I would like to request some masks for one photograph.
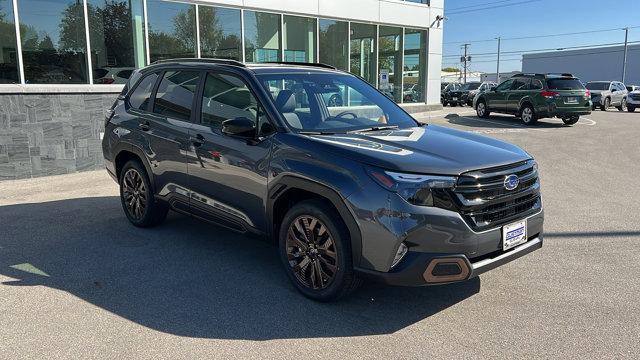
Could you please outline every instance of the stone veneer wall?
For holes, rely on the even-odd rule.
[[[101,134],[104,130],[104,118],[106,109],[111,106],[120,89],[115,89],[114,93],[44,93],[40,94],[26,93],[0,94],[0,181],[70,173],[87,170],[101,169],[103,165],[101,146]],[[441,105],[407,104],[403,108],[412,113],[442,109]]]
[[[116,93],[101,94],[97,93],[54,93],[32,94],[15,93],[17,94],[0,94],[0,180],[28,178],[102,168],[103,164],[100,138],[104,128],[105,110],[115,101]]]

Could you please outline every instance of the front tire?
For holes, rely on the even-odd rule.
[[[304,296],[317,301],[327,302],[336,300],[348,294],[357,288],[360,283],[353,270],[350,237],[347,229],[338,213],[324,201],[314,200],[307,200],[294,205],[287,213],[282,221],[279,236],[279,250],[286,273],[294,285]]]
[[[486,104],[484,100],[481,100],[477,102],[476,107],[476,112],[478,117],[483,118],[488,118],[490,113],[487,108]]]
[[[611,100],[608,98],[606,98],[604,104],[600,106],[601,111],[607,111],[611,104]]]
[[[626,111],[627,109],[627,103],[626,98],[623,98],[619,107],[617,107],[618,111]]]
[[[120,196],[123,209],[128,219],[134,226],[141,227],[150,227],[155,226],[163,222],[166,217],[169,208],[155,199],[148,176],[144,168],[140,162],[135,160],[130,160],[125,164],[120,172]]]
[[[633,106],[627,106],[627,111],[630,112],[634,112],[636,108]]]
[[[579,120],[580,117],[578,116],[571,116],[573,117],[563,118],[562,117],[562,121],[563,121],[565,125],[571,125],[576,124]]]
[[[522,121],[525,125],[534,125],[537,121],[537,117],[534,110],[532,106],[527,104],[522,107],[520,113],[520,117]]]

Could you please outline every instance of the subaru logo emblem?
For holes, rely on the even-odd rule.
[[[517,188],[519,184],[519,179],[517,175],[513,174],[505,177],[504,182],[504,186],[506,190],[513,190]]]

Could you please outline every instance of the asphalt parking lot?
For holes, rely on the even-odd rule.
[[[537,127],[527,127],[511,116],[476,118],[470,108],[449,108],[428,117],[430,123],[476,132],[514,142],[536,157],[540,167],[546,219],[544,248],[530,255],[464,283],[430,288],[395,288],[369,283],[345,301],[323,305],[303,298],[293,289],[281,268],[274,246],[175,214],[161,227],[146,230],[134,228],[127,222],[120,207],[116,184],[102,171],[28,180],[0,182],[0,358],[299,358],[605,358],[636,358],[640,348],[640,193],[634,184],[640,174],[640,113],[595,112],[572,127],[564,126],[560,120],[542,120]]]

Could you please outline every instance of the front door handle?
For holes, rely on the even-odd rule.
[[[150,130],[150,125],[149,121],[145,121],[145,122],[139,124],[138,126],[142,131],[146,131]]]
[[[204,138],[201,134],[197,134],[194,136],[190,137],[190,140],[193,145],[197,147],[202,146],[205,140]]]

